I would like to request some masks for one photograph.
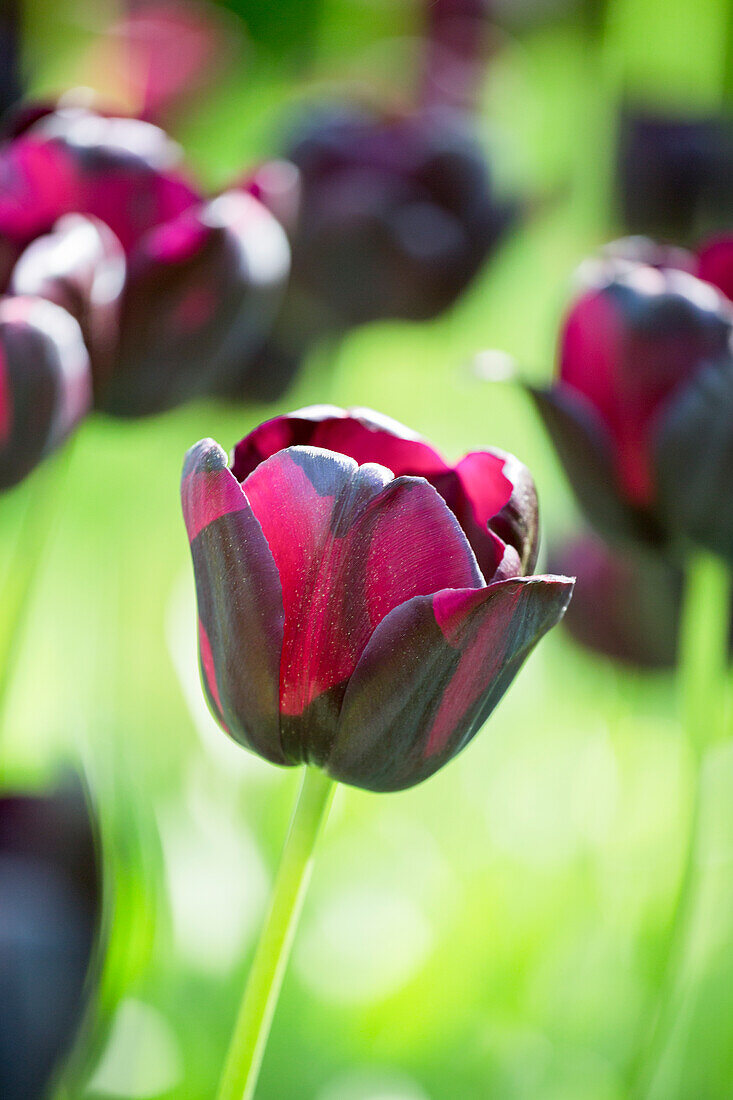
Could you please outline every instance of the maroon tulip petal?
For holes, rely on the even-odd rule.
[[[658,542],[661,537],[649,516],[625,502],[617,489],[612,457],[612,446],[610,434],[593,406],[578,393],[560,385],[548,390],[528,388],[558,455],[579,505],[594,526],[612,540],[622,539]]]
[[[701,279],[714,285],[724,293],[728,299],[733,300],[733,236],[723,236],[710,241],[699,251],[697,276]]]
[[[469,453],[458,463],[455,472],[460,489],[454,510],[474,550],[485,577],[489,580],[531,572],[537,558],[539,533],[537,497],[533,480],[527,468],[512,455],[495,450]]]
[[[15,266],[10,287],[12,293],[42,297],[66,309],[79,323],[91,356],[96,384],[110,368],[115,350],[120,301],[125,279],[125,258],[120,243],[108,227],[97,219],[71,213],[61,219],[50,234],[38,238],[29,245]]]
[[[390,470],[375,464],[360,465],[341,454],[294,446],[267,459],[244,482],[243,489],[263,529],[279,571],[286,613],[281,680],[280,706],[284,716],[302,716],[319,697],[331,693],[331,724],[335,727],[341,693],[375,627],[394,607],[412,597],[447,587],[477,587],[484,584],[474,556],[459,525],[435,490],[423,478],[392,478]],[[311,731],[320,743],[327,733],[322,715],[319,729]],[[311,742],[310,751],[318,756],[321,749]]]
[[[506,581],[477,590],[450,590],[412,599],[393,610],[376,629],[347,687],[336,738],[324,767],[334,778],[353,785],[377,791],[399,790],[428,778],[467,744],[489,716],[534,645],[563,616],[572,592],[572,581],[565,578],[535,577]]]
[[[191,545],[197,594],[201,667],[206,694],[215,716],[237,741],[276,764],[292,764],[281,748],[279,715],[279,681],[283,634],[283,598],[277,569],[261,527],[242,489],[227,467],[226,453],[212,440],[203,440],[192,448],[186,456],[181,487],[184,516]]]
[[[66,311],[51,303],[38,298],[10,297],[0,300],[0,488],[10,487],[27,475],[44,457],[61,444],[89,410],[91,403],[91,374],[88,356],[78,324]]]
[[[375,462],[387,467],[396,477],[404,474],[432,479],[451,469],[429,443],[400,423],[369,409],[344,410],[335,406],[324,405],[308,407],[287,415],[276,417],[262,424],[240,442],[235,450],[233,471],[241,482],[266,458],[289,446],[314,446],[341,453],[361,464]]]
[[[59,217],[76,209],[79,184],[77,168],[65,149],[28,135],[7,144],[0,150],[0,235],[21,246],[27,244],[34,237],[49,230]]]

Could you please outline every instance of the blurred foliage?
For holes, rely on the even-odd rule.
[[[622,1100],[630,1058],[647,1017],[660,963],[658,948],[673,898],[692,766],[680,745],[670,678],[623,673],[575,649],[559,630],[541,645],[486,729],[457,761],[421,788],[382,798],[342,788],[326,832],[257,1093],[265,1100]],[[79,433],[52,538],[30,611],[2,730],[6,781],[40,782],[54,759],[81,754],[100,803],[115,907],[86,1097],[165,1097],[171,1100],[211,1100],[298,780],[229,745],[205,711],[196,668],[193,581],[177,491],[182,456],[192,441],[209,434],[229,448],[260,420],[280,410],[206,404],[135,424],[95,418]],[[424,432],[451,457],[490,444],[513,451],[529,464],[538,482],[545,531],[561,533],[574,521],[573,507],[552,451],[523,396],[510,385],[482,382],[470,368],[478,349],[501,347],[535,380],[551,375],[558,321],[576,262],[616,231],[608,203],[613,100],[623,69],[664,97],[715,96],[720,73],[713,31],[723,3],[673,4],[695,27],[670,47],[669,4],[622,0],[609,8],[609,36],[598,46],[569,17],[522,24],[521,38],[508,37],[487,83],[481,122],[503,175],[519,180],[536,196],[529,218],[455,310],[434,324],[379,324],[352,334],[333,357],[315,357],[281,410],[313,402],[371,405]],[[217,184],[276,148],[278,129],[293,102],[342,88],[351,73],[397,82],[387,41],[413,26],[416,6],[392,0],[231,0],[250,33],[239,69],[181,126],[179,135],[206,181]],[[711,767],[703,900],[695,931],[687,997],[658,1088],[659,1100],[723,1100],[730,1095],[733,1041],[733,932],[731,888],[733,750],[724,746]],[[35,92],[72,83],[85,38],[108,17],[111,3],[30,0],[25,68]],[[23,509],[44,507],[42,479],[36,476],[1,501],[0,556],[8,562]],[[685,66],[679,89],[669,74],[673,56]]]

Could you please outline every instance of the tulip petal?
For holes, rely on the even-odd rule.
[[[202,440],[187,453],[181,487],[184,516],[191,545],[197,594],[202,678],[211,709],[233,738],[277,765],[292,763],[282,751],[279,724],[279,680],[283,633],[283,599],[277,569],[261,527],[239,485],[227,467],[227,456],[213,440]]]
[[[455,472],[459,487],[459,503],[453,508],[474,550],[485,577],[489,580],[496,577],[496,571],[508,568],[511,576],[530,573],[536,561],[539,545],[538,507],[535,486],[529,470],[515,457],[497,450],[468,453],[457,465]],[[493,557],[495,563],[492,570],[488,564]],[[506,552],[513,549],[516,554]]]
[[[70,213],[61,219],[50,234],[39,237],[29,245],[15,265],[10,288],[13,294],[38,296],[54,302],[69,312],[79,323],[91,355],[96,384],[110,367],[115,349],[120,300],[125,280],[125,258],[120,243],[109,228],[97,219]]]
[[[610,540],[646,541],[658,544],[661,538],[650,516],[622,500],[616,486],[610,438],[604,424],[589,402],[580,395],[560,386],[545,390],[528,386],[528,392],[533,399],[559,457],[578,503],[592,524]]]
[[[312,446],[334,451],[350,457],[360,464],[377,463],[388,468],[395,475],[421,476],[430,479],[450,471],[448,465],[429,443],[400,423],[369,409],[356,408],[348,410],[329,405],[318,405],[304,408],[290,414],[276,417],[262,424],[241,441],[235,449],[233,471],[241,482],[266,458],[287,447],[294,446]]]
[[[733,562],[733,499],[730,488],[733,481],[733,357],[729,356],[700,370],[661,413],[654,432],[659,511],[668,527],[678,538],[689,539]]]
[[[555,577],[530,577],[501,582],[479,590],[448,590],[414,598],[394,609],[377,627],[349,683],[343,703],[337,735],[324,766],[334,778],[352,785],[376,791],[398,790],[418,783],[439,769],[471,740],[499,701],[534,644],[563,616],[572,592],[572,580]]]
[[[334,732],[345,687],[375,627],[393,608],[408,599],[447,587],[480,587],[484,582],[464,533],[438,493],[423,478],[392,478],[390,470],[375,464],[358,465],[352,458],[315,448],[291,447],[262,462],[242,485],[264,532],[281,576],[285,614],[285,624],[280,697],[283,742],[290,754],[303,745],[310,761],[319,763]]]
[[[9,297],[0,299],[0,488],[7,488],[17,483],[31,471],[40,460],[61,444],[88,411],[91,404],[91,374],[88,356],[78,324],[65,310],[40,298]]]

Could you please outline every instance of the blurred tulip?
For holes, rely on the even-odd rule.
[[[96,831],[81,785],[74,780],[45,795],[6,795],[0,798],[0,1036],[0,1094],[4,1100],[28,1100],[45,1096],[75,1043],[89,999],[95,947],[99,937],[102,901],[101,865],[99,861]]]
[[[191,398],[216,390],[231,376],[238,377],[261,348],[272,325],[289,274],[290,254],[287,238],[279,223],[260,202],[242,191],[230,191],[151,231],[132,254],[122,310],[119,357],[106,388],[99,397],[102,407],[118,415],[142,415],[162,411]]]
[[[402,118],[383,117],[354,109],[321,109],[294,136],[286,155],[300,171],[300,213],[292,237],[294,293],[305,298],[322,318],[322,328],[333,331],[384,318],[429,319],[449,307],[473,279],[511,222],[514,210],[495,196],[487,165],[465,119],[452,112],[436,110]]]
[[[0,234],[19,248],[29,243],[33,238],[50,230],[58,219],[69,212],[94,216],[110,227],[128,252],[144,233],[198,203],[199,197],[180,171],[181,150],[160,128],[136,118],[107,117],[81,107],[62,107],[38,118],[0,148]]]
[[[621,217],[628,231],[685,240],[705,229],[729,224],[733,215],[733,124],[723,116],[696,118],[677,117],[628,105],[621,113],[617,157],[617,186]]]
[[[92,395],[90,363],[79,326],[69,313],[52,303],[39,298],[9,297],[0,299],[0,489],[13,486],[29,473],[43,458],[60,445],[88,411]]]
[[[561,334],[559,380],[550,390],[534,390],[535,399],[577,496],[589,519],[605,537],[640,539],[658,548],[691,541],[733,560],[733,514],[729,486],[733,471],[733,357],[731,352],[732,306],[712,285],[681,271],[607,260],[595,265],[593,284],[586,287],[567,314]]]
[[[586,533],[567,541],[550,555],[552,568],[576,577],[574,595],[563,622],[564,627],[581,646],[626,665],[642,669],[672,669],[676,663],[678,634],[682,599],[683,571],[663,559],[640,548],[622,550],[612,547],[596,536]]]
[[[124,253],[118,240],[109,228],[97,219],[70,213],[61,219],[50,234],[39,237],[30,244],[14,267],[9,289],[12,294],[45,298],[62,307],[78,321],[90,354],[96,391],[100,388],[112,368],[117,348],[121,298],[125,282],[126,267]]]
[[[187,454],[182,483],[183,509],[192,550],[197,590],[201,667],[208,700],[216,719],[238,742],[281,766],[310,762],[345,783],[382,792],[408,787],[430,776],[466,745],[488,717],[535,643],[563,614],[573,586],[566,578],[525,576],[535,563],[538,509],[531,475],[514,457],[495,451],[471,453],[451,468],[428,443],[395,422],[368,411],[317,407],[267,422],[238,444],[231,469],[221,448],[210,439],[198,443]]]

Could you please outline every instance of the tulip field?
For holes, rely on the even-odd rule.
[[[0,1100],[729,1100],[733,1092],[733,683],[730,674],[733,446],[733,12],[725,1],[279,0],[5,1],[0,36]]]

